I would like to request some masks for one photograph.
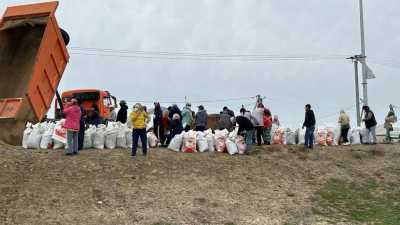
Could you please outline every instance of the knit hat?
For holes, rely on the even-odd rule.
[[[173,120],[177,120],[181,118],[180,117],[179,114],[174,114],[173,116]]]

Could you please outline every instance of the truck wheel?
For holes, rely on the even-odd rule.
[[[70,40],[70,38],[67,32],[61,28],[60,29],[65,45],[67,46]]]

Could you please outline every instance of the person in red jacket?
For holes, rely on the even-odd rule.
[[[67,135],[68,151],[67,156],[77,155],[78,147],[78,135],[80,127],[81,111],[81,110],[76,99],[72,99],[71,102],[68,103],[67,107],[63,110],[63,114],[66,115],[66,119],[63,127],[67,129]]]
[[[264,110],[264,118],[263,116],[264,121],[262,129],[263,131],[263,136],[264,144],[269,145],[270,145],[271,134],[270,136],[270,134],[272,126],[272,122],[270,118],[271,114],[270,114],[269,110]]]
[[[164,145],[165,139],[166,141],[165,135],[169,129],[169,124],[168,111],[165,111],[163,114],[163,116],[161,120],[160,136],[162,147],[166,147],[165,143]]]

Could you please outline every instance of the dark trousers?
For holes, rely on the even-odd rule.
[[[78,135],[78,150],[82,150],[83,148],[84,137],[85,131],[85,124],[84,120],[81,120],[80,123],[80,129]]]
[[[256,128],[255,126],[255,129],[257,133],[256,136],[257,134],[257,142],[258,146],[261,146],[262,144],[261,140],[262,134],[262,128],[261,126],[257,126]]]
[[[154,125],[154,127],[153,131],[156,136],[159,141],[160,139],[160,134],[159,136],[160,126],[158,125]]]
[[[205,130],[205,126],[196,126],[196,131],[204,132],[203,131]]]
[[[315,127],[313,126],[311,126],[306,128],[305,139],[305,146],[311,148],[311,149],[313,148],[314,140],[314,133]]]
[[[165,131],[164,133],[165,128],[162,126],[160,126],[159,131],[159,137],[160,139],[159,140],[162,145],[164,144],[165,139],[164,135]]]
[[[343,139],[344,143],[345,143],[349,142],[347,137],[349,129],[350,128],[343,128],[345,129],[341,129],[341,135]]]
[[[190,130],[191,126],[190,125],[186,125],[185,130],[185,132],[188,132]]]
[[[145,128],[143,129],[133,129],[132,132],[133,143],[132,144],[132,155],[136,155],[136,153],[138,145],[138,141],[139,137],[140,137],[142,144],[142,149],[143,155],[146,155],[147,153],[147,137],[146,130]]]

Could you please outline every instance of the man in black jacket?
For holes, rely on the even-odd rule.
[[[121,108],[120,109],[118,112],[117,117],[117,123],[118,121],[124,124],[127,122],[127,114],[128,106],[127,106],[125,101],[123,99],[121,102],[120,100],[120,104],[119,102]]]
[[[233,117],[230,119],[232,124],[233,124],[237,123],[239,126],[238,133],[236,134],[241,135],[242,131],[247,131],[246,136],[246,147],[247,147],[245,155],[250,155],[252,140],[252,139],[254,132],[254,126],[250,120],[244,116],[236,116],[238,117]]]
[[[373,141],[374,142],[370,143],[374,145],[377,144],[376,135],[376,127],[377,123],[373,112],[372,112],[368,106],[363,106],[363,108],[365,111],[365,117],[363,120],[363,122],[365,122],[366,129],[365,132],[365,138],[366,142],[362,143],[368,145],[370,142],[370,134],[371,132],[373,137]]]
[[[308,103],[305,107],[306,112],[305,115],[305,120],[302,127],[303,130],[305,126],[306,127],[305,140],[305,144],[304,148],[309,147],[307,148],[313,149],[314,139],[314,134],[315,126],[316,122],[315,117],[313,110],[311,110],[311,105],[309,104]]]
[[[178,107],[177,104],[173,104],[168,116],[171,122],[173,120],[173,116],[174,114],[178,114],[180,116],[180,120],[182,120],[182,115],[181,111]]]
[[[158,139],[159,140],[161,139],[159,138],[163,136],[163,130],[162,132],[160,128],[162,121],[163,113],[161,108],[159,102],[155,102],[154,105],[154,117],[155,115],[153,122],[154,120],[154,132]],[[160,131],[160,135],[159,133]]]

